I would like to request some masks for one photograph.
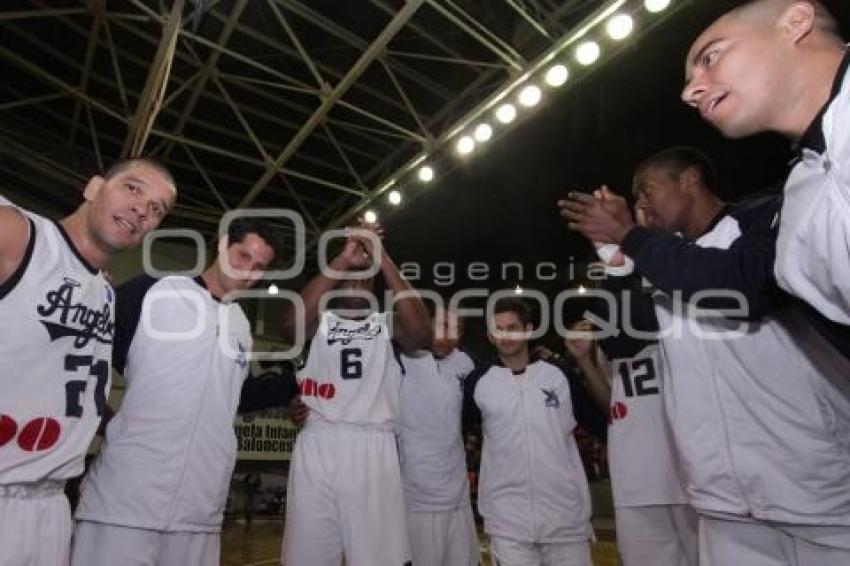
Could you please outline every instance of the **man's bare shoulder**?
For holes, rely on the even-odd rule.
[[[15,271],[25,255],[29,236],[29,227],[27,217],[19,210],[10,206],[0,206],[0,283],[4,282]]]

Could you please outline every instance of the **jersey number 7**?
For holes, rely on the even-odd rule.
[[[65,371],[75,372],[82,368],[89,367],[89,374],[96,377],[96,382],[94,394],[94,398],[97,415],[102,416],[106,401],[106,387],[109,376],[109,366],[107,361],[103,360],[94,361],[92,356],[68,354],[65,359]],[[72,380],[65,383],[66,393],[66,417],[83,417],[83,408],[80,398],[87,388],[88,382],[84,380]]]

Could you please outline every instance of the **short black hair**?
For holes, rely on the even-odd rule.
[[[133,158],[123,159],[115,162],[103,173],[103,177],[108,181],[135,165],[139,164],[148,166],[154,169],[165,177],[176,190],[176,183],[172,174],[168,167],[161,161],[152,157],[137,157]]]
[[[279,230],[267,221],[259,217],[241,216],[233,220],[228,226],[228,247],[234,244],[242,242],[248,234],[254,234],[263,239],[266,244],[272,248],[276,260],[282,256],[283,248],[283,238]]]
[[[715,165],[709,156],[697,148],[689,146],[676,146],[665,149],[654,154],[642,162],[635,171],[635,177],[650,168],[657,168],[666,170],[675,178],[682,174],[686,169],[693,168],[698,172],[704,186],[714,194],[719,194],[719,177]]]
[[[511,296],[504,296],[495,301],[493,312],[495,314],[499,314],[509,312],[516,314],[521,323],[525,326],[531,322],[531,312],[529,307],[525,301],[520,298]]]

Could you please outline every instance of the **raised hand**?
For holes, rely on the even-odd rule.
[[[620,244],[622,240],[635,223],[626,200],[604,186],[592,195],[578,192],[572,192],[568,195],[568,199],[559,201],[560,215],[569,221],[569,227],[579,232],[593,242]]]

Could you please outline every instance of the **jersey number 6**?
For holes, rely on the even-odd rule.
[[[363,366],[361,359],[362,355],[362,350],[359,348],[345,348],[340,351],[341,359],[340,363],[341,369],[341,377],[346,380],[353,379],[358,379],[362,378]]]

